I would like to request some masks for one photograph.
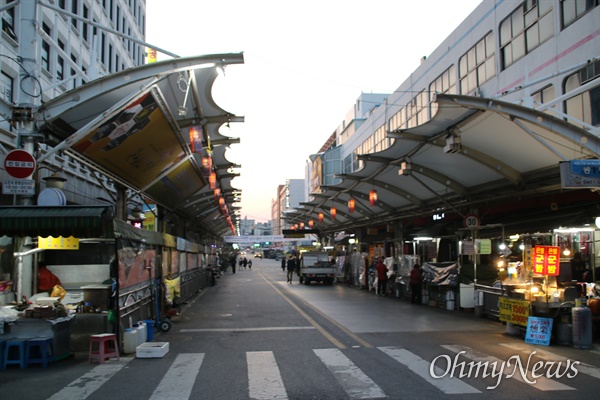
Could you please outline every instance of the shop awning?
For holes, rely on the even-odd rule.
[[[156,245],[164,245],[163,236],[160,232],[156,232],[143,229],[137,228],[127,223],[127,222],[115,219],[114,222],[114,229],[115,237],[125,239],[142,242],[149,244]]]
[[[112,208],[104,206],[6,206],[0,208],[0,236],[28,236],[35,237],[40,236],[44,237],[51,236],[56,237],[61,236],[66,237],[73,236],[77,238],[90,237],[101,237],[112,236],[108,228],[112,222]]]

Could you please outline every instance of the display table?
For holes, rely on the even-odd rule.
[[[70,323],[74,315],[56,319],[17,319],[16,321],[8,323],[8,329],[5,329],[4,334],[0,335],[0,339],[19,338],[50,337],[54,339],[54,347],[57,360],[65,358],[71,355],[70,342]]]

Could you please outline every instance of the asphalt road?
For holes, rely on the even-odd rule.
[[[307,286],[299,284],[297,279],[289,285],[278,261],[253,259],[253,268],[223,275],[216,286],[205,289],[186,304],[181,315],[174,318],[170,332],[155,334],[155,342],[169,343],[169,352],[163,358],[141,359],[132,355],[100,365],[88,363],[87,353],[81,353],[43,369],[37,366],[24,370],[12,367],[0,372],[0,397],[13,400],[60,399],[116,400],[121,399],[434,399],[444,398],[463,399],[567,399],[596,398],[600,372],[600,352],[596,350],[578,350],[568,346],[535,346],[524,343],[522,338],[506,335],[502,323],[475,317],[471,314],[409,303],[392,297],[376,297],[374,293],[340,284]]]

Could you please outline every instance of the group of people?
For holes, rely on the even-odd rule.
[[[410,273],[409,286],[410,284],[410,302],[413,304],[421,304],[422,285],[423,281],[421,269],[419,264],[415,264]],[[388,272],[389,270],[384,263],[384,257],[379,257],[375,269],[377,276],[377,290],[376,292],[377,296],[385,296],[387,292]]]
[[[245,257],[243,257],[243,258],[239,260],[239,265],[240,269],[242,268],[246,269],[248,267],[250,270],[252,267],[252,260],[249,260]]]

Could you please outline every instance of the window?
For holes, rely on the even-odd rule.
[[[385,125],[382,125],[374,134],[374,151],[377,152],[382,151],[388,148],[389,147],[389,143],[386,129]]]
[[[500,23],[500,37],[501,67],[503,70],[532,51],[554,35],[553,15],[552,6],[553,2],[549,1],[526,0],[508,17]]]
[[[13,39],[17,41],[17,37],[15,33],[15,7],[12,7],[5,10],[2,14],[2,29],[4,33],[5,33]],[[7,1],[7,5],[14,2],[14,0]]]
[[[563,29],[567,27],[580,18],[592,9],[596,7],[600,4],[600,0],[561,0],[560,4],[561,8],[561,26]]]
[[[82,32],[83,38],[84,40],[89,42],[88,33],[88,24],[85,22],[83,22],[82,25]],[[84,3],[82,10],[82,14],[83,18],[88,19],[89,13],[88,9]]]
[[[71,13],[77,15],[78,15],[78,0],[71,0]],[[71,23],[74,28],[77,29],[78,20],[74,18],[71,18]]]
[[[600,87],[597,86],[590,90],[574,96],[565,101],[565,112],[571,116],[593,126],[600,126]],[[600,60],[585,66],[575,73],[566,78],[564,85],[565,94],[580,87],[584,84],[593,80],[600,78]],[[576,125],[582,125],[574,121],[569,121]]]
[[[437,105],[433,101],[436,94],[440,93],[457,94],[456,79],[456,69],[454,65],[452,65],[431,83],[429,89],[429,102],[431,113],[431,118],[435,115],[437,111]]]
[[[61,82],[64,78],[64,60],[59,54],[57,57],[56,75],[56,79]],[[59,39],[58,38],[57,42],[60,49],[64,51],[65,47],[64,43]]]
[[[4,100],[10,103],[14,102],[13,101],[13,91],[14,79],[3,71],[0,74],[0,97]]]
[[[411,128],[416,126],[422,124],[428,120],[427,109],[428,102],[428,98],[427,94],[425,90],[423,90],[409,102],[406,106],[406,113],[407,127]]]
[[[395,114],[390,118],[389,125],[389,130],[392,131],[405,128],[406,117],[405,116],[405,109],[403,108]]]
[[[50,44],[44,40],[42,40],[41,59],[41,65],[44,70],[48,72],[50,72]],[[51,37],[51,30],[49,26],[45,23],[42,24],[43,30],[47,35]]]
[[[460,93],[464,95],[472,95],[481,85],[495,76],[496,74],[494,43],[494,33],[490,32],[463,55],[459,59],[459,77]]]
[[[74,68],[70,68],[70,76],[74,77],[74,79],[72,81],[72,88],[75,88],[77,85],[76,79],[76,74],[77,74]],[[78,64],[78,60],[76,56],[73,54],[71,54],[71,59],[76,66]]]
[[[550,101],[556,98],[556,88],[552,85],[548,86],[533,94],[532,93],[532,98],[536,103],[541,105]],[[554,114],[550,110],[546,110],[545,113]],[[555,110],[556,105],[551,107]]]

